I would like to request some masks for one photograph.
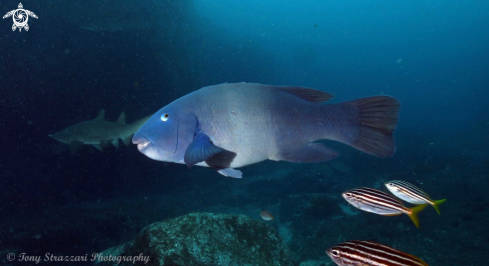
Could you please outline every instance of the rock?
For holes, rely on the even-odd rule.
[[[298,265],[293,258],[292,254],[278,233],[264,222],[253,220],[250,216],[204,213],[194,213],[152,224],[143,229],[134,240],[117,247],[111,248],[98,255],[107,259],[110,254],[113,258],[120,256],[129,260],[138,256],[149,256],[149,262],[145,265],[170,265],[174,266],[181,265],[189,266],[194,265],[237,265],[241,266],[276,265],[286,266],[291,265]],[[98,261],[99,265],[113,265],[115,261]],[[132,261],[121,262],[121,265],[134,265]],[[134,263],[138,265],[144,265],[144,261]]]

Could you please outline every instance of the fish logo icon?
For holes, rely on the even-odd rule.
[[[23,9],[23,7],[22,3],[20,3],[19,2],[18,9],[10,11],[3,16],[3,19],[10,17],[14,18],[13,19],[12,31],[13,30],[14,31],[18,28],[20,33],[22,28],[24,28],[27,32],[29,29],[29,25],[27,24],[29,15],[30,16],[37,19],[38,19],[37,15],[35,14],[31,11]]]

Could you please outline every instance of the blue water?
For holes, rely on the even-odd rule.
[[[98,0],[54,1],[23,1],[24,8],[34,12],[39,18],[28,18],[29,31],[12,31],[12,18],[4,18],[0,24],[0,123],[1,127],[0,156],[0,262],[8,252],[82,254],[101,251],[129,240],[150,223],[199,211],[250,215],[258,220],[261,209],[267,209],[277,217],[270,225],[278,229],[301,261],[313,260],[331,262],[323,251],[342,240],[375,240],[421,257],[430,265],[483,265],[489,259],[484,249],[488,244],[489,200],[487,196],[489,168],[489,52],[489,1],[412,1],[282,1],[192,0],[170,1]],[[93,118],[104,108],[107,120],[113,121],[125,110],[128,123],[151,114],[177,98],[204,86],[222,83],[243,81],[279,85],[294,85],[314,88],[335,94],[334,102],[375,95],[389,95],[398,98],[402,104],[399,124],[394,134],[397,144],[396,154],[390,159],[375,158],[341,144],[327,143],[343,155],[332,162],[308,165],[279,162],[265,162],[243,168],[244,178],[240,180],[225,178],[211,170],[153,161],[138,152],[135,146],[108,149],[103,153],[88,145],[71,157],[68,146],[47,136],[76,123]],[[381,188],[382,182],[401,178],[418,186],[435,199],[448,198],[439,217],[431,207],[420,213],[421,228],[417,230],[406,216],[384,217],[363,212],[351,217],[338,206],[345,203],[340,193],[360,185]],[[18,7],[17,1],[0,1],[3,14]]]

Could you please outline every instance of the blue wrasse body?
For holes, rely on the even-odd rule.
[[[326,139],[342,142],[366,153],[383,158],[392,156],[395,151],[393,132],[397,124],[400,104],[397,99],[387,96],[375,96],[334,104],[321,104],[332,98],[331,94],[322,91],[306,88],[285,86],[281,87],[249,83],[232,83],[205,87],[178,99],[159,110],[134,135],[133,142],[143,154],[155,160],[187,164],[190,167],[195,165],[212,167],[225,176],[241,177],[241,172],[233,169],[267,160],[313,163],[326,161],[336,158],[339,153],[316,141]]]

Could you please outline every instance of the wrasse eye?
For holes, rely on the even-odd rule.
[[[162,121],[165,122],[169,119],[169,115],[170,114],[166,113],[162,115],[161,118]]]
[[[344,194],[348,197],[352,197],[352,194],[348,192]]]
[[[340,255],[340,252],[337,250],[333,250],[330,252],[332,256],[337,257],[341,256]]]

